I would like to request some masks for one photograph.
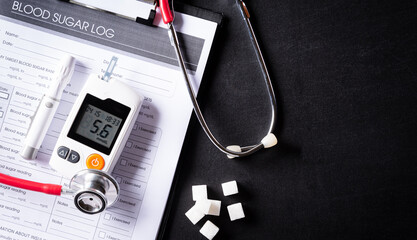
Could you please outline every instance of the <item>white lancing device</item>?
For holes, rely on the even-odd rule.
[[[42,142],[57,110],[64,88],[66,87],[70,80],[74,71],[76,59],[68,55],[61,59],[59,67],[56,71],[53,81],[46,94],[44,94],[38,107],[34,115],[25,139],[23,147],[19,154],[24,158],[28,160],[35,159]]]

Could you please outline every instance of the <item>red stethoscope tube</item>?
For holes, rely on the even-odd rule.
[[[173,20],[173,15],[171,10],[170,9],[169,5],[168,0],[159,0],[159,7],[161,11],[162,19],[165,24],[171,23]]]
[[[60,196],[62,187],[61,185],[52,184],[48,184],[30,181],[18,178],[13,177],[5,174],[0,174],[0,183],[15,187],[33,191],[40,192],[53,195],[57,195]]]

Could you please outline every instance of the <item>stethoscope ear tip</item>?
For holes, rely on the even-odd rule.
[[[269,148],[275,146],[278,142],[278,141],[276,137],[273,133],[268,133],[261,141],[261,142],[264,147],[265,148]]]
[[[231,151],[238,152],[242,152],[242,150],[240,146],[238,145],[229,145],[231,146],[227,146],[227,149]],[[235,157],[235,156],[228,154],[227,153],[227,157],[230,159],[236,158]]]

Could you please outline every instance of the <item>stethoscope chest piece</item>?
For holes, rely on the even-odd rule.
[[[115,179],[111,176],[105,172],[97,170],[90,169],[86,169],[79,172],[71,179],[69,187],[74,193],[74,203],[77,208],[81,211],[88,214],[93,214],[101,212],[106,208],[117,202],[118,196],[120,190],[119,185]]]

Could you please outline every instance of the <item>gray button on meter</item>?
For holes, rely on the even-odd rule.
[[[73,150],[72,149],[69,155],[67,160],[70,162],[75,163],[77,163],[80,159],[80,155],[78,154],[79,153]]]
[[[67,155],[68,157],[69,148],[68,148],[64,146],[60,146],[57,151],[58,156],[61,158],[66,159]]]

